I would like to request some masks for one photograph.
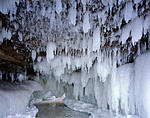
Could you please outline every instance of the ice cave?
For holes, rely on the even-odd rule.
[[[0,0],[0,118],[150,118],[150,0]]]

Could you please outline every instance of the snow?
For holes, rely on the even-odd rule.
[[[1,81],[0,86],[0,95],[1,93],[0,100],[0,117],[3,118],[7,118],[5,117],[12,118],[18,118],[22,116],[18,115],[15,117],[11,117],[9,116],[8,115],[12,115],[12,116],[17,113],[17,114],[24,113],[26,109],[30,99],[31,94],[35,91],[37,90],[41,90],[41,86],[36,82],[32,81],[24,81],[21,83],[9,83]]]
[[[20,113],[18,113],[14,115],[9,115],[5,118],[35,118],[36,114],[37,114],[38,110],[35,106],[29,108],[28,106],[27,108],[24,114],[23,112],[22,114]]]

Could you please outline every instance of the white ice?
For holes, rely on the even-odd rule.
[[[1,105],[0,110],[0,116],[1,118],[5,118],[9,115],[13,115],[23,113],[25,112],[27,107],[32,93],[37,90],[41,90],[42,89],[40,85],[36,82],[32,81],[24,81],[21,83],[10,83],[1,81],[0,84],[0,107]],[[16,118],[18,117],[13,117]]]

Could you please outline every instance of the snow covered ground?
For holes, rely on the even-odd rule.
[[[33,92],[42,89],[40,85],[40,84],[36,83],[38,82],[32,81],[24,81],[20,83],[10,83],[2,81],[0,83],[0,118],[32,118],[33,115],[37,112],[37,109],[33,107],[29,109],[30,108],[27,108],[29,101]],[[20,114],[23,113],[25,114]],[[32,115],[30,114],[34,114]]]

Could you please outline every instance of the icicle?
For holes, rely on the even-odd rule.
[[[23,40],[22,35],[22,33],[20,32],[18,33],[19,37],[19,41],[22,41]]]
[[[125,11],[125,15],[124,15],[126,23],[128,23],[129,20],[133,17],[132,14],[133,11],[132,2],[128,2],[130,3],[126,3]]]
[[[56,0],[56,10],[57,14],[61,14],[60,13],[62,10],[62,4],[61,0]]]
[[[36,51],[34,50],[32,50],[32,56],[31,54],[33,62],[35,61],[36,57]]]
[[[71,7],[70,10],[69,14],[71,15],[69,15],[70,19],[70,24],[71,24],[75,25],[76,23],[76,8]]]
[[[87,33],[89,31],[90,27],[89,17],[89,13],[87,11],[84,15],[83,20],[83,29],[84,33]]]
[[[83,7],[83,12],[87,11],[86,10],[86,5],[88,1],[89,0],[81,0]]]
[[[100,34],[99,27],[95,29],[93,35],[93,51],[99,51],[100,47]]]
[[[143,29],[143,23],[142,25],[143,19],[141,18],[139,18],[135,20],[132,24],[132,32],[131,33],[133,46],[134,44],[134,43],[138,41],[140,38],[141,40]]]
[[[50,64],[50,62],[54,57],[54,51],[56,51],[56,44],[51,42],[49,42],[47,46],[46,56],[48,64],[49,62]]]
[[[2,72],[0,70],[0,80],[2,80]]]
[[[11,75],[11,82],[13,82],[15,80],[14,75],[14,73],[9,74]]]

